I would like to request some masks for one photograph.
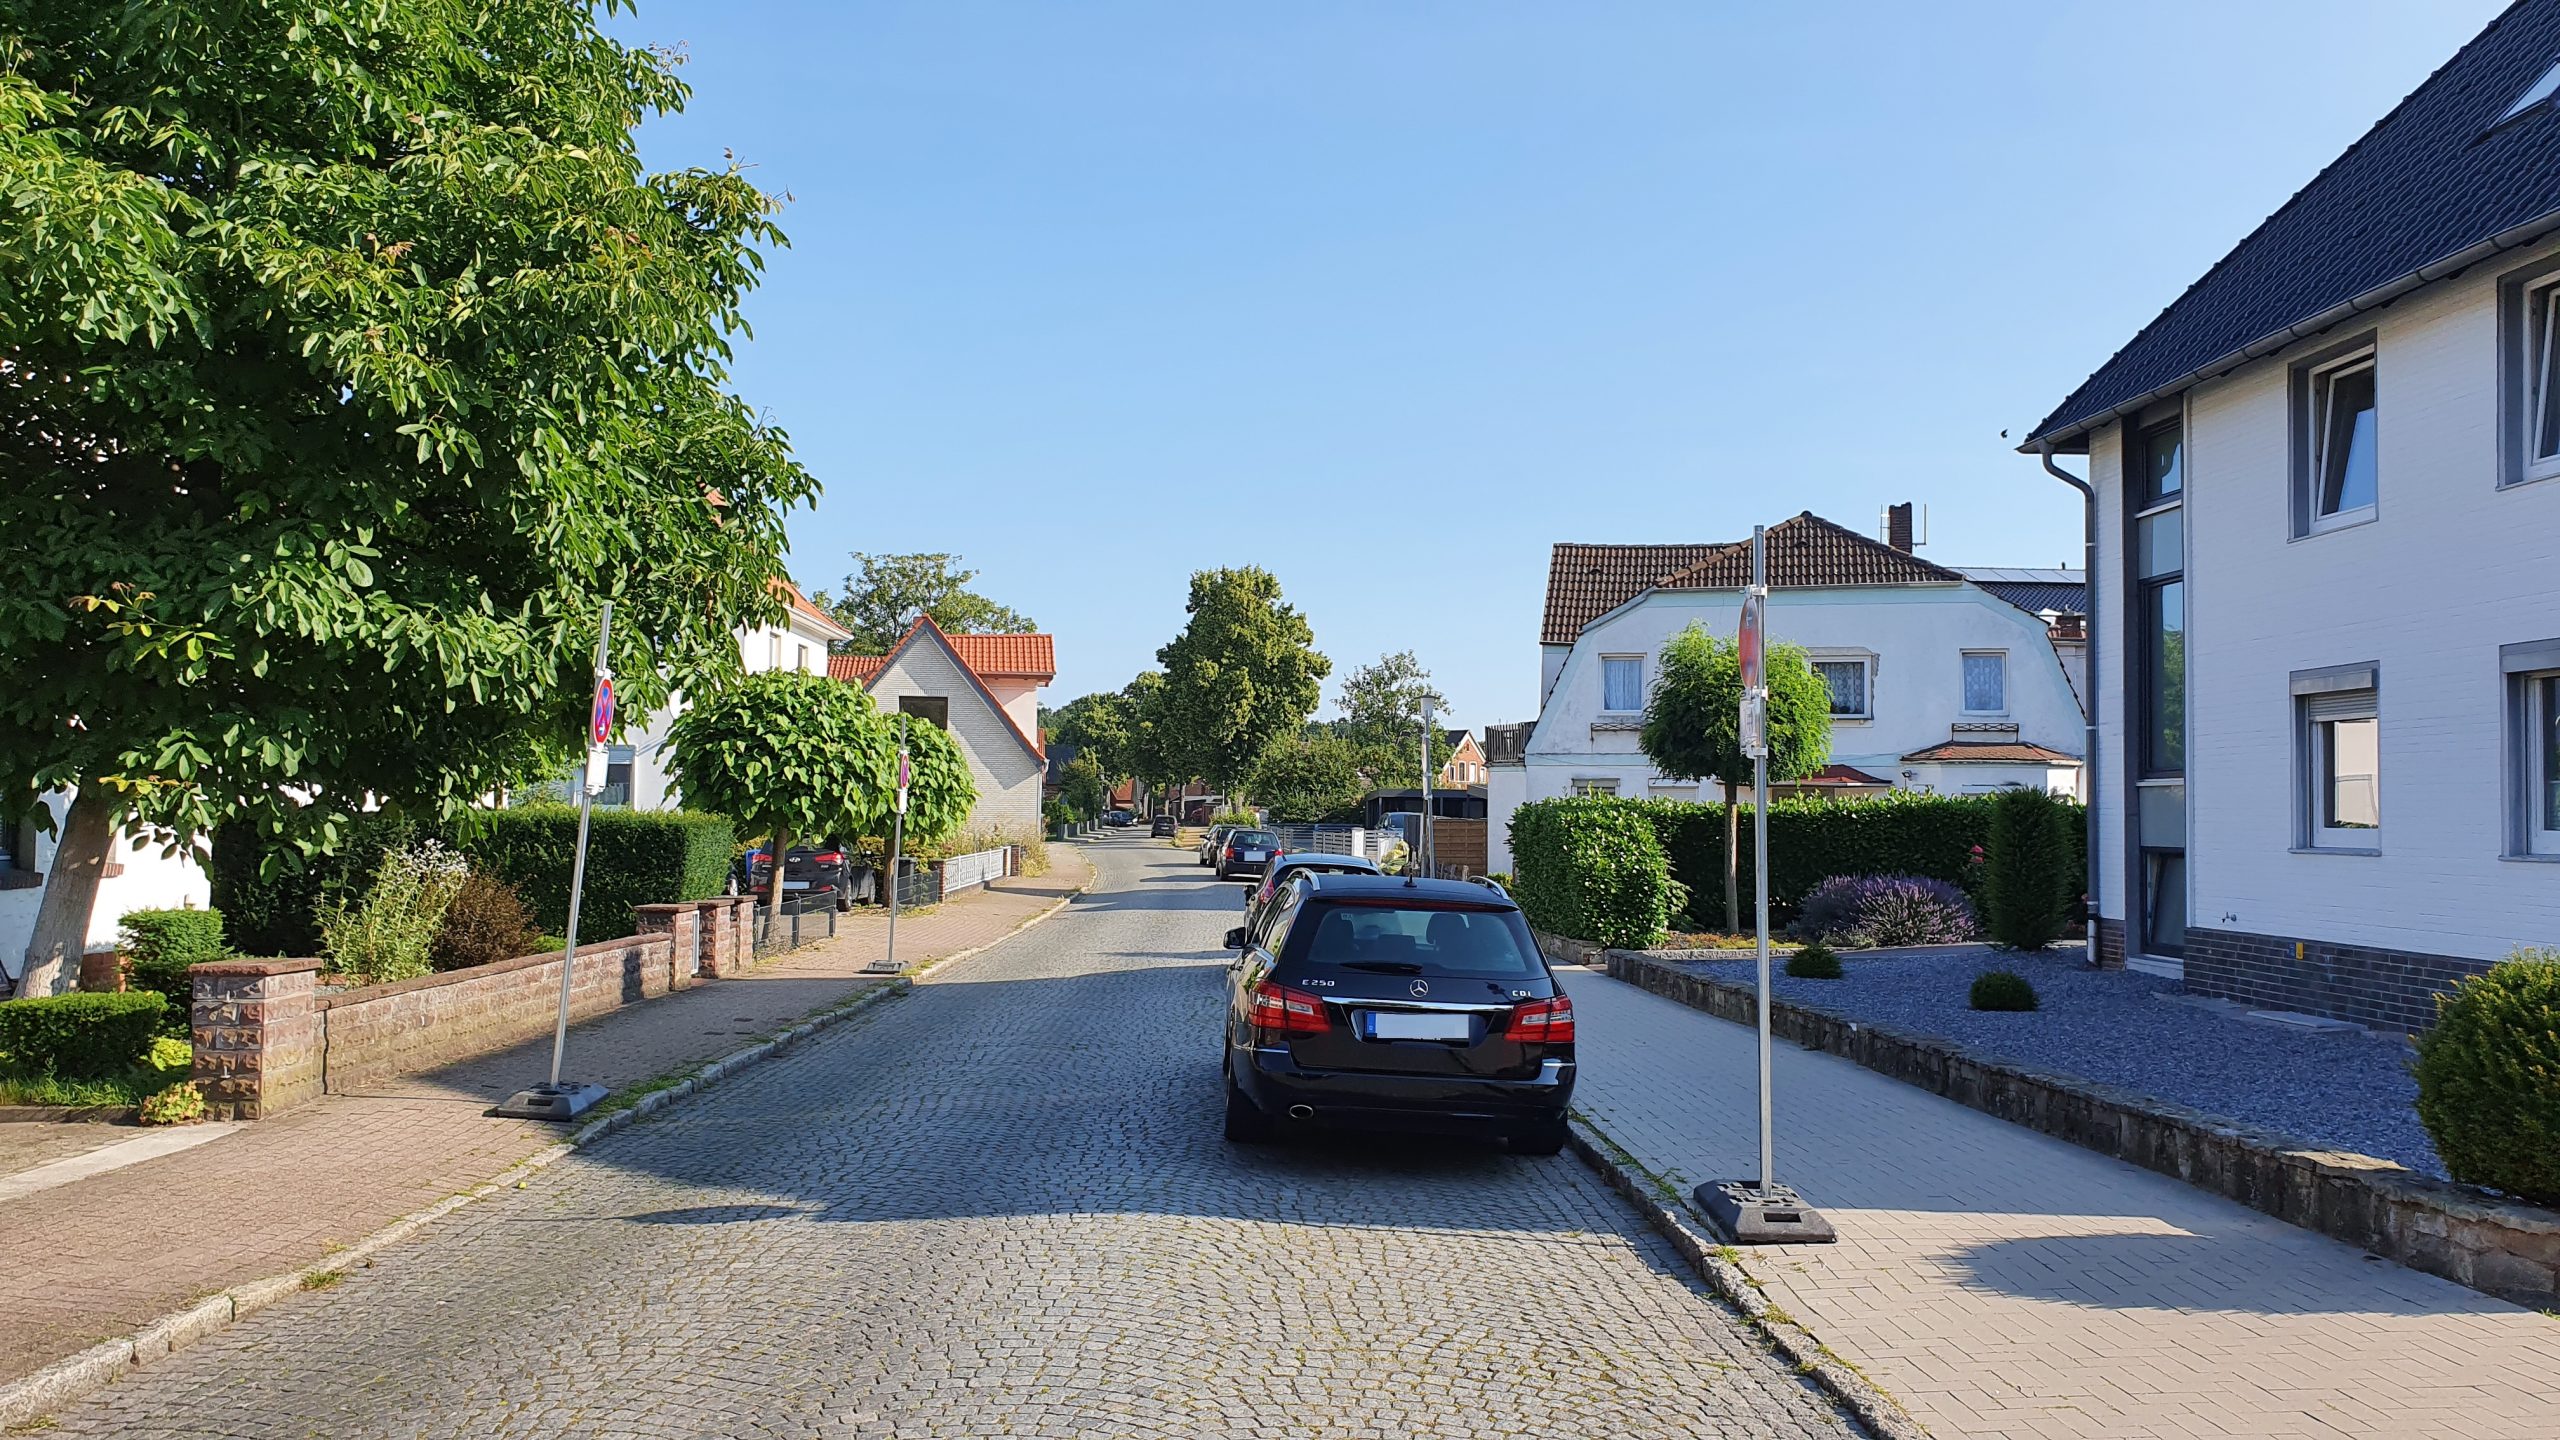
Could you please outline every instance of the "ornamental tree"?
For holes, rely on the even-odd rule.
[[[1743,779],[1753,773],[1753,761],[1742,751],[1739,711],[1743,690],[1738,643],[1692,624],[1666,644],[1638,742],[1659,772],[1684,780],[1720,780],[1725,793],[1725,913],[1728,932],[1741,930],[1739,875],[1739,795]],[[1764,669],[1769,689],[1767,733],[1770,779],[1783,782],[1813,775],[1829,763],[1829,690],[1800,647],[1775,642],[1768,646]]]
[[[1313,649],[1311,625],[1282,599],[1278,579],[1258,566],[1197,572],[1192,577],[1185,630],[1157,653],[1165,671],[1157,722],[1165,748],[1185,773],[1208,780],[1222,792],[1232,792],[1274,740],[1296,733],[1318,704],[1330,661]]]
[[[28,956],[27,993],[63,985],[113,835],[149,830],[179,848],[235,817],[285,858],[328,847],[345,816],[366,804],[437,816],[560,758],[581,725],[599,601],[614,599],[613,656],[631,714],[736,670],[735,625],[780,614],[765,586],[781,569],[783,510],[815,493],[783,437],[725,388],[728,339],[777,231],[773,203],[735,170],[644,171],[633,143],[637,124],[684,103],[670,57],[626,48],[601,33],[594,4],[392,0],[328,9],[269,0],[0,0],[0,456],[0,807],[11,822],[47,792],[75,790]]]

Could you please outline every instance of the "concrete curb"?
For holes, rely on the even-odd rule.
[[[1889,1396],[1871,1384],[1794,1319],[1769,1301],[1757,1280],[1726,1255],[1730,1248],[1709,1237],[1702,1220],[1694,1224],[1686,1201],[1666,1202],[1652,1178],[1621,1157],[1629,1155],[1595,1126],[1577,1116],[1569,1130],[1569,1147],[1639,1211],[1720,1297],[1741,1313],[1795,1369],[1838,1403],[1876,1440],[1929,1440],[1929,1433]]]
[[[395,1221],[360,1241],[309,1266],[240,1284],[148,1322],[131,1334],[99,1344],[0,1385],[0,1428],[26,1425],[111,1384],[128,1371],[163,1359],[290,1295],[325,1285],[461,1207],[516,1186],[555,1162],[832,1027],[912,991],[914,981],[946,965],[977,955],[1052,917],[1093,886],[1098,871],[1057,900],[986,943],[922,962],[831,1008],[823,1010],[774,1035],[699,1066],[682,1079],[593,1120],[489,1180]]]

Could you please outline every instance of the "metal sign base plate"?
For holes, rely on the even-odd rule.
[[[1788,1186],[1776,1186],[1764,1195],[1755,1181],[1721,1181],[1698,1185],[1691,1199],[1721,1233],[1737,1244],[1835,1243],[1837,1236],[1830,1223],[1804,1203],[1800,1195]]]
[[[572,1120],[602,1101],[608,1092],[603,1086],[590,1083],[563,1082],[557,1085],[541,1083],[513,1095],[489,1112],[494,1116],[560,1122]]]

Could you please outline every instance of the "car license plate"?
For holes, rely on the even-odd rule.
[[[1265,859],[1264,851],[1256,850],[1246,850],[1241,852],[1241,860],[1248,862],[1260,861]]]
[[[1469,1018],[1462,1014],[1432,1012],[1368,1011],[1369,1039],[1468,1040],[1471,1034]]]

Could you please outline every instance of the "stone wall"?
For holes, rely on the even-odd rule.
[[[317,960],[230,960],[192,966],[191,1040],[195,1051],[191,1079],[203,1090],[211,1118],[226,1120],[257,1119],[318,1097],[322,1088],[322,1024],[316,1009]]]
[[[2486,972],[2492,962],[2387,949],[2190,927],[2185,940],[2185,983],[2190,991],[2260,1007],[2329,1016],[2376,1028],[2413,1034],[2435,1025],[2435,998],[2464,978]]]
[[[1983,1060],[1948,1043],[1773,1000],[1770,1023],[1775,1037],[1838,1056],[1976,1109],[2177,1179],[2403,1264],[2528,1307],[2560,1308],[2560,1211],[2495,1200],[2467,1187],[2436,1181],[2371,1156],[2311,1149],[2287,1136],[2180,1107],[2124,1089]],[[1698,976],[1639,952],[1607,950],[1599,963],[1617,978],[1736,1024],[1757,1024],[1755,988]],[[1540,935],[1551,959],[1570,960],[1594,947]]]

